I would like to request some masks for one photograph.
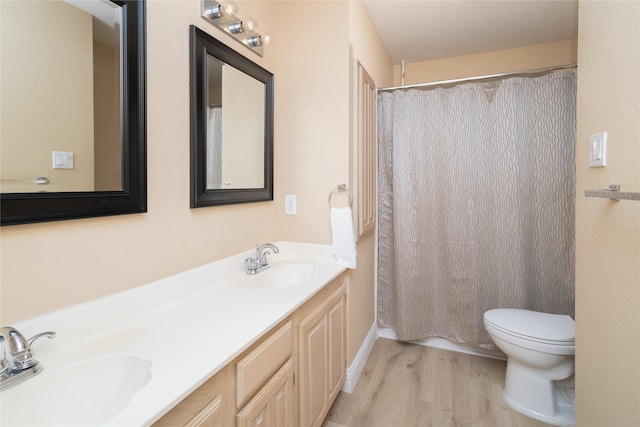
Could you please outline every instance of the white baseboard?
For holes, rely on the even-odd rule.
[[[411,341],[414,343],[425,346],[449,350],[472,355],[496,359],[502,360],[506,360],[505,354],[497,350],[487,350],[466,344],[462,343],[457,343],[443,338],[433,337],[420,341]],[[380,337],[394,340],[398,340],[394,331],[389,328],[380,328],[378,331],[378,336]]]
[[[367,360],[378,337],[378,328],[374,322],[371,327],[351,365],[346,370],[346,378],[341,390],[347,393],[351,394],[358,382]]]

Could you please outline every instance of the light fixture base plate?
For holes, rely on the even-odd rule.
[[[242,22],[242,19],[233,13],[228,13],[218,18],[212,18],[205,12],[220,4],[219,2],[212,0],[201,0],[201,17],[240,43],[260,56],[263,56],[263,45],[253,45],[247,44],[247,40],[257,36],[260,37],[259,33],[253,30],[248,30],[240,32],[233,32],[229,30],[229,26],[233,24],[235,25]]]

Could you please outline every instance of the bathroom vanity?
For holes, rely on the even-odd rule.
[[[139,287],[12,325],[28,337],[46,330],[57,331],[57,339],[36,342],[33,351],[45,370],[35,377],[2,392],[1,424],[11,425],[19,416],[22,424],[33,425],[73,423],[87,425],[238,425],[320,425],[345,380],[345,317],[346,269],[336,264],[329,245],[275,242],[281,253],[269,256],[269,268],[255,275],[247,275],[244,260],[255,254],[252,250]]]
[[[332,281],[282,322],[261,337],[249,348],[224,367],[213,377],[186,398],[157,422],[154,426],[174,426],[178,425],[199,426],[248,426],[261,425],[286,426],[315,426],[321,424],[345,379],[345,292],[344,273]]]

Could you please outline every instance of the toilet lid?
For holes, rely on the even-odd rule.
[[[495,309],[485,312],[484,316],[486,320],[494,326],[508,333],[525,337],[538,341],[546,341],[569,345],[575,343],[575,322],[570,316],[537,312],[528,310],[518,309]]]

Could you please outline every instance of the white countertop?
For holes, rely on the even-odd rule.
[[[13,325],[28,338],[47,329],[58,333],[54,340],[39,339],[33,346],[36,357],[44,366],[45,371],[8,391],[60,369],[92,359],[118,355],[133,355],[151,362],[151,380],[133,396],[126,407],[103,425],[134,426],[151,424],[193,391],[275,325],[295,310],[345,269],[337,265],[328,245],[287,242],[275,242],[281,253],[268,256],[271,268],[290,263],[316,264],[316,273],[304,285],[284,288],[268,288],[255,283],[262,273],[252,276],[245,275],[244,259],[255,254],[255,249],[123,292],[40,316]]]

